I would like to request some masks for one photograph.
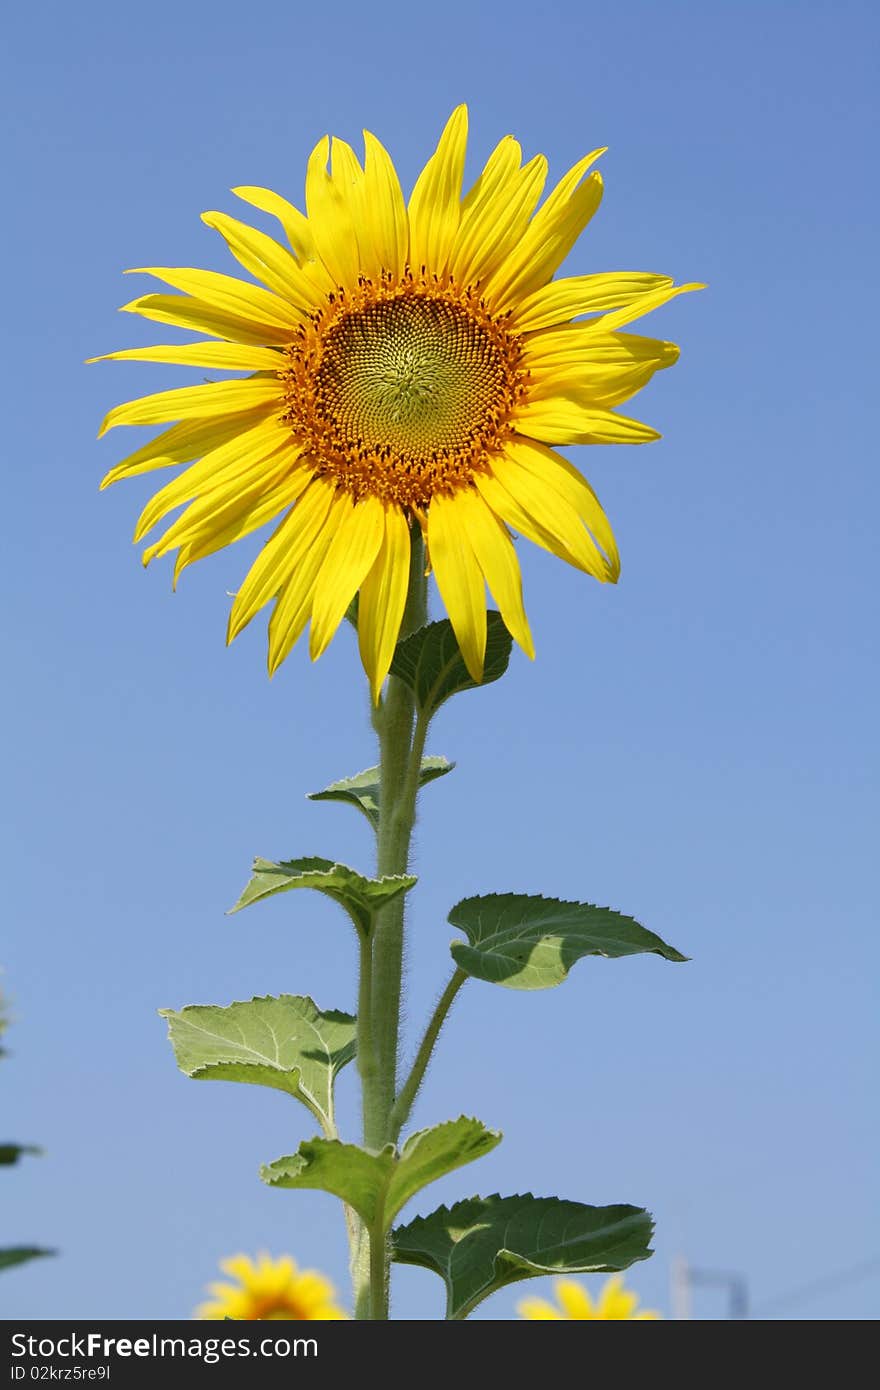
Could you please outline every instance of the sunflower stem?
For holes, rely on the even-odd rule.
[[[357,1066],[361,1081],[365,1112],[367,1097],[375,1094],[378,1063],[372,1035],[372,966],[373,950],[371,934],[363,933],[359,939],[359,982],[357,1020]],[[346,1207],[350,1254],[350,1268],[355,1297],[355,1319],[367,1319],[371,1317],[370,1271],[370,1244],[365,1224],[355,1212]]]
[[[380,722],[380,796],[377,857],[378,876],[405,874],[408,870],[411,840],[415,819],[418,773],[412,771],[415,757],[422,758],[415,744],[424,745],[425,729],[416,724],[414,695],[402,681],[392,675],[389,679]],[[396,1093],[402,983],[404,921],[404,895],[399,895],[377,914],[373,937],[372,1028],[379,1067],[374,1091],[364,1109],[365,1143],[377,1148],[390,1140],[390,1117]],[[419,528],[413,528],[409,592],[400,636],[401,640],[426,622],[427,600],[423,545]]]
[[[357,1023],[357,1063],[364,1101],[364,1137],[367,1141],[367,1099],[376,1096],[379,1072],[379,1063],[374,1042],[373,1027],[373,944],[371,935],[365,933],[360,936],[360,957]]]
[[[369,1234],[370,1256],[370,1305],[369,1316],[370,1320],[387,1320],[389,1316],[390,1247],[380,1220]]]
[[[346,1220],[349,1244],[349,1266],[354,1294],[354,1316],[356,1320],[365,1320],[370,1318],[370,1269],[367,1228],[361,1217],[346,1205]]]
[[[427,1027],[409,1075],[399,1094],[392,1110],[391,1121],[392,1138],[396,1141],[404,1124],[407,1120],[423,1080],[439,1035],[458,992],[468,977],[460,968],[456,968],[438,1001]]]
[[[362,945],[358,1032],[359,1062],[363,1099],[363,1134],[365,1147],[378,1150],[392,1139],[392,1115],[396,1094],[401,1008],[404,938],[404,894],[377,912],[370,940]],[[407,685],[390,675],[382,704],[373,714],[379,741],[380,763],[379,822],[377,832],[377,875],[403,875],[408,869],[418,790],[418,775],[427,727],[416,716],[414,697]],[[385,1236],[371,1233],[368,1243],[364,1232],[353,1256],[357,1318],[388,1318],[389,1248]],[[400,636],[401,640],[427,621],[427,590],[424,547],[419,527],[413,526],[408,595]],[[365,1245],[370,1246],[368,1268]]]

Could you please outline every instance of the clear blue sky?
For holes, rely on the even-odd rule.
[[[229,266],[199,212],[236,209],[230,186],[264,183],[300,200],[306,153],[327,129],[354,140],[366,124],[389,146],[408,185],[458,100],[472,105],[472,168],[508,130],[562,173],[583,151],[607,142],[605,205],[568,263],[571,273],[638,268],[708,281],[709,291],[670,304],[647,329],[682,343],[682,362],[643,393],[636,411],[665,435],[649,448],[574,450],[612,517],[624,561],[619,588],[602,588],[531,548],[521,550],[538,661],[515,657],[506,681],[447,706],[430,745],[459,763],[423,800],[408,1012],[412,1037],[447,972],[448,906],[470,892],[511,889],[585,898],[632,912],[694,959],[584,962],[561,989],[527,996],[473,982],[466,987],[415,1117],[423,1125],[470,1111],[507,1134],[498,1151],[424,1195],[417,1210],[481,1189],[647,1204],[659,1219],[655,1258],[631,1275],[646,1300],[666,1312],[669,1257],[746,1273],[755,1305],[877,1254],[875,1067],[877,875],[876,420],[876,7],[868,3],[545,3],[276,7],[156,1],[149,6],[36,4],[8,15],[4,86],[12,138],[5,158],[5,680],[1,689],[8,795],[2,960],[16,1020],[2,1072],[2,1135],[44,1144],[46,1155],[2,1176],[2,1241],[57,1244],[62,1255],[1,1276],[3,1317],[187,1317],[224,1252],[286,1249],[345,1284],[346,1258],[339,1206],[328,1196],[267,1191],[255,1171],[309,1135],[308,1114],[271,1091],[189,1082],[176,1071],[156,1009],[290,991],[311,993],[323,1008],[352,1006],[355,962],[348,928],[330,904],[298,894],[226,919],[254,855],[329,854],[369,868],[369,832],[347,808],[310,804],[302,794],[374,760],[354,649],[343,635],[315,668],[299,650],[270,685],[260,623],[225,651],[226,594],[245,573],[247,554],[226,553],[190,570],[173,596],[167,562],[144,573],[129,539],[149,478],[98,495],[97,479],[126,446],[119,431],[97,445],[98,420],[116,401],[189,379],[174,369],[80,365],[88,355],[163,337],[114,311],[136,291],[122,268],[146,264]],[[872,1318],[879,1306],[877,1278],[791,1306],[790,1318]],[[401,1271],[397,1315],[440,1316],[441,1285],[424,1271]],[[518,1290],[486,1304],[485,1316],[511,1318]],[[354,1136],[353,1073],[342,1082],[343,1108]],[[704,1293],[697,1315],[720,1315],[722,1299]]]

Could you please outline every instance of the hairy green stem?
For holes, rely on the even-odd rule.
[[[357,1064],[361,1082],[364,1105],[365,1132],[366,1126],[367,1100],[377,1094],[379,1063],[374,1042],[373,1021],[373,942],[367,933],[359,933],[360,952],[357,1021]]]
[[[381,1149],[391,1138],[391,1116],[396,1094],[403,966],[404,898],[401,894],[377,913],[369,939],[362,940],[358,1008],[358,1063],[363,1095],[363,1135],[366,1148]],[[404,683],[390,675],[382,704],[372,713],[380,747],[379,821],[377,831],[377,872],[379,876],[406,874],[415,819],[418,777],[426,730],[416,718],[414,696]],[[385,1320],[388,1316],[390,1250],[383,1230],[368,1231],[362,1222],[351,1237],[356,1319]],[[428,621],[424,547],[418,526],[412,530],[409,588],[400,637],[404,638]]]
[[[376,915],[373,939],[372,1026],[378,1066],[375,1088],[364,1107],[364,1139],[368,1146],[379,1147],[390,1139],[389,1121],[396,1090],[402,983],[405,895],[399,895]],[[391,675],[379,721],[380,755],[380,797],[377,856],[378,876],[405,874],[408,868],[419,774],[412,775],[415,704],[413,694],[403,682]],[[423,544],[417,528],[413,535],[408,599],[401,631],[401,639],[425,623],[427,602]]]
[[[404,1124],[407,1120],[424,1077],[439,1035],[456,995],[467,978],[466,973],[457,967],[437,1003],[429,1022],[409,1075],[398,1096],[391,1113],[391,1137],[396,1141]]]
[[[378,1065],[372,1034],[372,941],[367,933],[359,933],[359,983],[357,1017],[357,1066],[360,1077],[365,1110],[368,1096],[375,1094]],[[355,1298],[355,1319],[367,1319],[371,1317],[370,1239],[365,1225],[359,1215],[346,1205],[350,1255],[350,1268]]]
[[[371,1320],[387,1320],[389,1313],[389,1289],[390,1251],[380,1220],[369,1235],[370,1253],[370,1309],[369,1316]]]

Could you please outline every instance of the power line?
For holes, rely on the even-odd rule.
[[[844,1270],[797,1287],[759,1305],[754,1312],[761,1317],[768,1312],[794,1306],[817,1296],[860,1281],[880,1272],[880,1254]]]

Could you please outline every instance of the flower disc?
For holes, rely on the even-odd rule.
[[[488,453],[503,446],[505,425],[526,389],[519,344],[500,323],[493,321],[473,298],[447,288],[416,286],[411,280],[394,289],[363,282],[351,303],[348,297],[317,317],[290,351],[291,364],[285,379],[292,432],[305,441],[319,476],[329,476],[359,499],[367,494],[415,511],[425,510],[436,492],[452,492],[470,481]]]

